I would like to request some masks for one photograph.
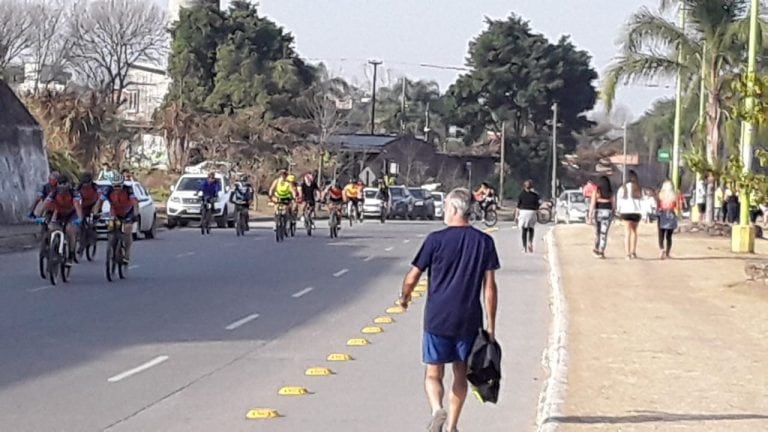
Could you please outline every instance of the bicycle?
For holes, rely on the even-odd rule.
[[[88,261],[93,261],[96,255],[98,236],[95,227],[95,215],[91,215],[83,220],[78,241],[79,243],[77,257],[81,259],[84,253]]]
[[[215,209],[212,198],[204,199],[201,206],[201,234],[203,235],[210,234],[211,228],[211,220],[213,216]]]
[[[386,219],[387,219],[388,207],[387,203],[383,200],[382,200],[380,204],[380,221],[382,224],[385,223]]]
[[[276,209],[275,212],[275,226],[276,240],[278,243],[284,241],[288,234],[287,231],[287,225],[286,204],[280,200],[279,202],[275,204]]]
[[[473,222],[480,220],[484,223],[486,227],[492,227],[496,225],[498,221],[498,216],[493,203],[488,204],[484,211],[479,204],[480,203],[475,203],[470,214],[470,221]]]
[[[303,214],[304,226],[307,232],[307,236],[312,236],[312,233],[314,221],[314,207],[307,204],[305,204]]]
[[[360,208],[360,203],[354,203],[351,199],[347,203],[347,218],[349,219],[349,223],[350,227],[353,226],[354,221],[356,220],[360,223],[362,223],[362,216],[363,218],[362,212]]]
[[[341,219],[340,221],[341,216],[337,206],[335,205],[330,205],[329,207],[330,215],[329,220],[330,238],[337,238],[339,230],[341,223]]]
[[[120,279],[124,279],[127,268],[124,261],[126,248],[123,230],[123,221],[116,218],[108,218],[107,223],[108,235],[105,266],[107,281],[112,282],[115,278],[116,272]]]
[[[290,237],[294,237],[296,233],[297,223],[296,214],[297,210],[295,208],[288,216],[288,229]]]
[[[59,276],[63,282],[68,283],[71,272],[71,265],[66,261],[69,253],[69,247],[66,235],[64,231],[65,227],[57,227],[49,231],[47,263],[47,275],[52,285],[56,285]]]
[[[537,222],[541,224],[546,224],[552,221],[554,204],[551,200],[544,200],[541,204],[537,212]]]
[[[48,279],[48,265],[49,243],[50,238],[49,237],[48,222],[46,218],[41,217],[33,219],[36,224],[41,225],[40,240],[40,245],[38,255],[38,265],[39,273],[42,279]]]
[[[246,206],[237,205],[236,209],[237,213],[236,223],[235,228],[236,232],[236,236],[245,236],[245,232],[247,229],[248,221],[247,223],[248,209]]]

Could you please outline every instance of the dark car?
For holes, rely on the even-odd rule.
[[[408,189],[403,186],[389,186],[391,204],[388,218],[393,219],[399,217],[403,219],[411,217],[414,206],[414,199],[411,195]]]
[[[413,209],[411,213],[411,218],[417,218],[433,220],[435,216],[435,206],[434,199],[429,191],[418,187],[407,188],[413,198]]]

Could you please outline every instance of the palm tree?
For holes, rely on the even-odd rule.
[[[706,157],[710,167],[718,163],[721,140],[721,123],[723,119],[723,92],[728,80],[741,70],[745,57],[748,23],[746,16],[749,0],[662,0],[659,13],[643,8],[632,15],[628,22],[620,53],[608,69],[603,86],[603,97],[609,110],[615,96],[616,89],[620,83],[643,81],[671,77],[680,70],[686,94],[689,99],[698,93],[700,79],[705,79],[706,103]],[[664,13],[669,11],[677,4],[684,8],[686,16],[686,25],[683,29],[665,17]],[[707,220],[711,222],[713,206],[708,205]],[[711,204],[712,200],[709,195],[707,201]]]

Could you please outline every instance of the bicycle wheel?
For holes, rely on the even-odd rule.
[[[206,233],[206,227],[207,211],[207,207],[203,206],[201,210],[201,221],[200,223],[201,235],[205,235]]]
[[[297,225],[295,217],[292,215],[290,219],[289,226],[289,231],[290,237],[294,237],[296,232],[296,225]]]
[[[49,248],[43,245],[39,251],[38,257],[39,271],[40,276],[44,279],[48,279],[48,254]]]
[[[57,236],[53,236],[49,244],[48,255],[48,264],[47,269],[48,277],[52,285],[56,285],[58,277],[60,274],[60,269],[59,267],[61,259],[61,255],[59,254],[60,240],[58,234]]]
[[[330,237],[334,239],[337,235],[337,223],[338,225],[337,215],[334,210],[333,212],[332,210],[330,217],[329,225],[330,231]]]
[[[490,209],[486,211],[484,219],[484,223],[487,227],[491,227],[495,226],[498,220],[498,217],[496,212],[494,209]]]
[[[305,223],[305,227],[308,236],[312,236],[312,217],[311,212],[307,212],[304,218]]]
[[[97,240],[95,232],[90,231],[87,241],[87,245],[85,249],[86,257],[88,261],[93,261],[95,258],[97,250]]]
[[[105,268],[107,280],[110,282],[113,281],[114,276],[115,272],[115,241],[116,241],[114,233],[110,233],[108,236],[108,242],[106,250]]]
[[[67,264],[67,259],[65,258],[60,261],[59,267],[61,279],[64,283],[68,283],[70,278],[72,266]],[[68,245],[65,243],[64,247],[65,253],[69,254],[68,253]]]

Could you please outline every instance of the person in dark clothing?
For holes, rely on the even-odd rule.
[[[596,228],[595,246],[592,253],[599,258],[605,258],[605,251],[607,244],[608,233],[613,217],[615,206],[615,196],[613,192],[609,178],[607,176],[603,176],[598,179],[595,188],[591,195],[589,214],[589,222],[595,224]]]
[[[534,249],[534,239],[535,233],[534,228],[537,221],[538,214],[538,210],[541,204],[541,199],[539,195],[533,188],[533,184],[532,180],[526,180],[523,184],[523,189],[518,198],[516,213],[519,228],[521,229],[523,250],[524,253],[533,253]]]
[[[740,204],[739,197],[735,192],[728,197],[726,207],[727,207],[726,218],[727,223],[732,224],[739,222]]]

